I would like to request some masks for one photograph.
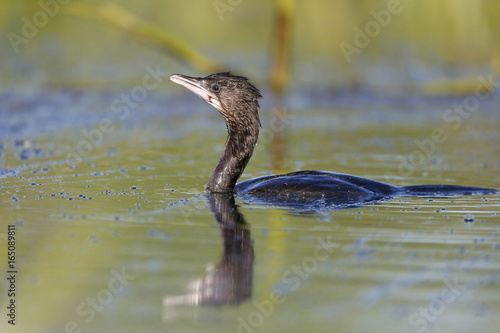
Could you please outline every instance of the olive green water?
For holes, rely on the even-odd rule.
[[[0,200],[2,207],[2,235],[10,224],[16,225],[17,257],[17,328],[21,332],[204,332],[447,332],[494,331],[499,327],[500,229],[500,195],[488,195],[441,198],[400,198],[358,208],[339,210],[297,211],[250,205],[238,201],[252,240],[255,261],[246,267],[251,283],[246,286],[251,296],[226,305],[200,304],[204,294],[236,294],[231,290],[203,288],[222,260],[223,240],[203,189],[217,161],[226,136],[222,118],[202,102],[194,103],[196,110],[181,116],[168,116],[170,110],[195,96],[183,95],[166,104],[166,112],[143,116],[133,124],[113,120],[112,130],[96,135],[99,121],[110,116],[105,109],[86,109],[79,114],[97,121],[61,125],[57,130],[24,135],[30,139],[2,139],[1,167],[13,173],[1,179]],[[260,142],[243,179],[273,172],[315,169],[349,173],[399,185],[434,183],[473,185],[500,188],[500,159],[498,113],[493,104],[477,111],[454,128],[442,118],[443,112],[460,98],[388,105],[378,102],[357,104],[353,107],[290,108],[278,122],[271,114],[271,106],[262,109],[263,127]],[[442,128],[447,139],[431,143],[434,129]],[[82,129],[96,136],[82,135]]]

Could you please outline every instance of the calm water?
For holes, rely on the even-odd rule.
[[[114,97],[67,93],[43,93],[43,97],[4,96],[15,110],[2,125],[0,197],[3,235],[9,224],[16,224],[17,248],[18,332],[113,332],[195,332],[449,332],[494,331],[499,328],[500,228],[500,195],[441,198],[400,198],[353,209],[296,211],[249,205],[237,200],[237,211],[228,198],[217,199],[215,210],[203,191],[225,141],[225,126],[216,112],[191,95],[176,97],[151,96],[139,107],[126,114],[108,111]],[[490,100],[467,117],[446,122],[442,114],[463,98],[424,99],[404,98],[390,104],[380,100],[355,96],[337,102],[312,105],[307,98],[290,100],[296,108],[275,109],[269,100],[262,110],[263,133],[244,179],[273,172],[315,169],[349,173],[399,185],[431,183],[460,184],[500,188],[500,161],[498,101]],[[438,142],[432,136],[441,128]],[[224,217],[217,222],[213,211]],[[2,291],[2,309],[7,299]]]

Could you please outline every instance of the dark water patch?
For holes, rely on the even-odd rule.
[[[154,120],[176,117],[188,117],[194,114],[200,114],[208,116],[215,115],[215,111],[209,109],[205,104],[185,93],[174,94],[157,91],[149,93],[146,100],[125,114],[117,113],[112,104],[123,94],[123,90],[94,91],[78,90],[41,90],[29,92],[8,91],[0,93],[3,106],[0,110],[0,116],[3,120],[0,124],[0,138],[15,138],[19,149],[25,138],[31,138],[39,134],[56,133],[62,129],[73,128],[86,128],[87,132],[82,134],[82,139],[98,138],[97,130],[101,121],[106,120],[112,128],[119,126],[128,129],[139,127],[157,128]],[[314,87],[308,90],[295,91],[287,95],[284,104],[291,110],[298,110],[316,108],[349,108],[349,114],[361,114],[365,122],[376,123],[411,121],[426,119],[442,120],[444,112],[455,104],[463,102],[464,97],[432,97],[417,95],[403,95],[389,96],[372,91],[336,91],[329,88]],[[481,113],[483,117],[498,119],[497,107],[500,96],[493,95],[487,100],[481,102]],[[263,115],[276,106],[272,98],[265,98],[262,102]],[[111,149],[108,154],[115,154],[115,150]],[[185,123],[186,128],[193,124]],[[263,92],[269,97],[270,92]],[[398,108],[398,112],[391,111]]]
[[[119,125],[129,129],[134,127],[139,123],[144,124],[144,119],[155,117],[185,116],[193,113],[197,108],[188,102],[182,104],[177,97],[177,103],[171,95],[158,92],[150,92],[147,100],[125,114],[119,113],[113,108],[113,104],[124,91],[50,90],[41,90],[24,93],[15,91],[0,92],[0,96],[3,106],[0,110],[0,116],[3,120],[0,124],[0,138],[16,138],[17,145],[22,146],[24,138],[32,137],[38,134],[47,133],[52,133],[69,128],[89,128],[86,133],[90,136],[98,136],[92,129],[105,120],[107,126]]]

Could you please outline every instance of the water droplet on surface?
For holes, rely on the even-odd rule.
[[[473,215],[471,214],[466,214],[464,217],[463,222],[468,223],[473,223],[475,220]]]

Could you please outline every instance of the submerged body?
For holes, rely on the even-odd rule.
[[[219,162],[206,187],[208,192],[233,192],[257,202],[275,205],[295,206],[320,202],[329,206],[351,206],[391,198],[397,196],[439,196],[485,194],[496,193],[496,189],[449,185],[424,185],[400,187],[356,176],[325,171],[304,171],[260,177],[237,183],[252,154],[257,141],[260,125],[258,112],[260,93],[245,77],[237,76],[224,72],[202,77],[191,77],[177,74],[171,75],[170,80],[184,86],[202,98],[219,111],[224,117],[228,131],[228,137]]]
[[[450,185],[421,185],[400,187],[385,183],[351,175],[324,171],[300,171],[291,173],[259,177],[238,183],[235,187],[235,192],[246,197],[251,196],[255,202],[271,204],[276,203],[291,207],[303,204],[316,205],[324,205],[340,207],[352,206],[389,199],[396,196],[440,196],[486,194],[495,193],[495,190],[478,187],[474,187]]]

